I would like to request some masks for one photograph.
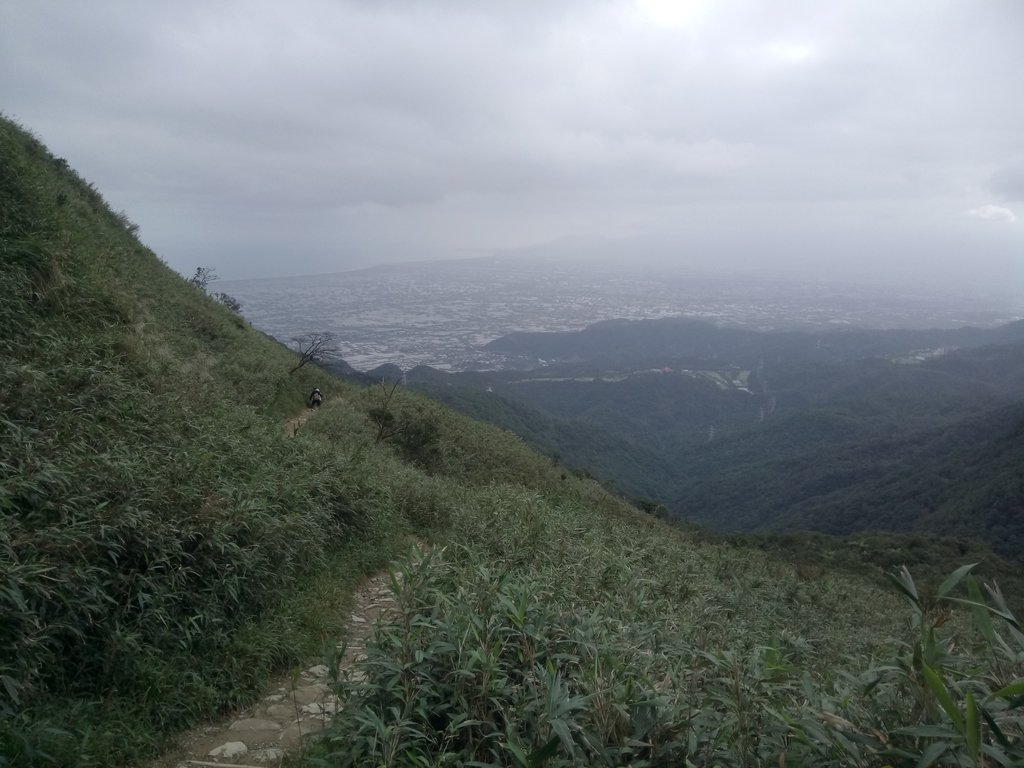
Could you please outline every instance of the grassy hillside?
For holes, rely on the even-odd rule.
[[[672,482],[671,468],[657,451],[648,445],[578,420],[558,419],[539,409],[496,393],[467,387],[444,387],[427,384],[410,383],[415,390],[470,417],[490,423],[519,435],[533,448],[575,472],[592,476],[630,498],[655,497]]]
[[[0,640],[0,753],[18,763],[38,749],[58,762],[112,764],[151,751],[168,732],[253,697],[266,674],[319,646],[318,637],[337,628],[344,591],[320,590],[320,575],[334,573],[341,585],[390,557],[389,541],[403,529],[392,509],[350,472],[345,458],[319,441],[284,440],[282,418],[299,410],[314,382],[335,398],[343,388],[307,367],[288,377],[295,356],[164,266],[137,238],[127,218],[110,210],[96,192],[31,136],[5,120],[0,123]]]
[[[512,434],[475,422],[403,389],[386,402],[382,388],[350,386],[308,365],[289,376],[296,357],[167,268],[138,241],[133,225],[25,131],[0,120],[0,701],[0,764],[82,766],[136,765],[184,726],[254,699],[267,675],[319,650],[334,632],[353,580],[403,551],[412,535],[433,544],[430,556],[395,577],[403,621],[381,629],[371,645],[366,682],[337,682],[347,704],[317,756],[328,765],[778,765],[916,764],[922,754],[977,760],[981,749],[1021,758],[1013,692],[987,697],[1022,674],[1002,618],[975,631],[969,610],[946,613],[943,595],[969,595],[952,582],[901,583],[910,605],[876,581],[820,564],[794,564],[791,552],[721,538],[645,515],[537,454]],[[285,427],[316,384],[328,402],[292,435]]]

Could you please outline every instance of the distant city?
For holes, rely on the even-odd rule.
[[[845,327],[914,329],[997,326],[1024,317],[1024,304],[977,295],[955,296],[925,289],[869,284],[650,273],[640,274],[492,258],[457,261],[403,264],[326,275],[216,282],[212,288],[232,295],[242,303],[242,314],[258,329],[294,348],[294,339],[312,332],[333,332],[340,357],[358,370],[368,370],[389,362],[407,370],[420,364],[451,371],[498,369],[512,365],[510,359],[482,348],[487,342],[514,331],[574,331],[599,321],[617,318],[637,319],[679,316],[700,319],[723,326],[760,330],[821,330]]]

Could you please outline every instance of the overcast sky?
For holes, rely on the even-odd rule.
[[[1021,287],[1024,280],[1024,3],[1020,0],[516,0],[406,0],[278,2],[91,2],[8,0],[0,4],[0,111],[29,128],[141,227],[140,237],[172,266],[185,274],[204,264],[227,278],[332,272],[388,262],[525,253],[788,275],[922,278]]]

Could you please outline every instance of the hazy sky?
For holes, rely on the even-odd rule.
[[[141,226],[141,238],[182,273],[206,264],[226,278],[329,272],[386,262],[478,256],[503,251],[669,263],[684,268],[750,269],[775,274],[908,276],[1022,287],[1024,276],[1024,3],[1020,0],[509,0],[405,0],[278,2],[91,2],[8,0],[0,4],[0,110],[29,128]]]

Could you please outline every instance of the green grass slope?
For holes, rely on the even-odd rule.
[[[298,410],[314,382],[334,397],[341,388],[307,367],[288,377],[295,356],[169,270],[135,238],[134,227],[33,137],[6,120],[0,124],[0,618],[0,754],[24,761],[37,752],[53,759],[116,764],[152,750],[166,733],[251,698],[268,672],[311,650],[311,639],[338,622],[329,610],[307,613],[298,595],[316,596],[315,577],[328,570],[353,579],[364,564],[385,558],[394,527],[390,509],[348,472],[347,464],[328,444],[284,439],[281,418]]]
[[[410,386],[428,397],[470,417],[492,424],[521,436],[528,445],[575,472],[589,474],[631,498],[653,497],[671,482],[671,468],[657,452],[647,445],[580,421],[556,418],[539,409],[496,393],[465,387],[442,386],[414,383],[410,375]]]
[[[138,764],[185,726],[253,699],[268,675],[319,649],[337,626],[349,585],[405,547],[411,533],[433,544],[430,556],[395,577],[402,618],[370,642],[365,682],[337,681],[346,705],[315,755],[324,765],[912,765],[924,758],[978,762],[982,749],[995,760],[1022,759],[1014,693],[998,690],[1021,676],[1016,622],[1005,611],[973,632],[968,611],[946,612],[955,584],[902,582],[910,607],[872,580],[821,567],[795,566],[776,549],[723,540],[643,514],[531,450],[512,434],[483,425],[408,391],[348,385],[309,365],[289,376],[296,357],[165,267],[136,237],[134,227],[27,132],[0,120],[0,763],[12,766],[108,766]],[[284,428],[314,384],[326,391],[327,403],[290,436]]]

